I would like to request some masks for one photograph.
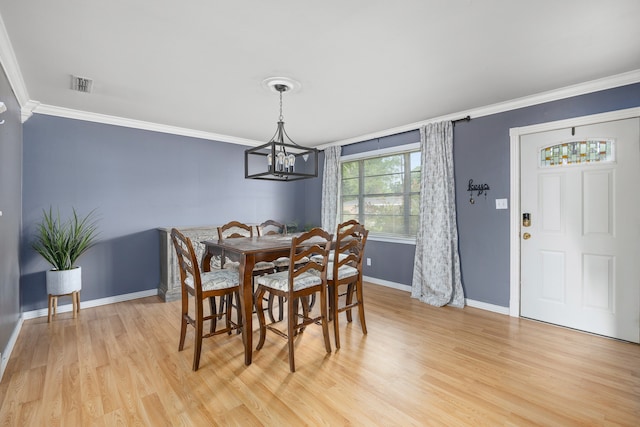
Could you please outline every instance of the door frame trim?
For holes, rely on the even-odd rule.
[[[510,218],[510,284],[509,315],[513,317],[520,317],[520,277],[521,273],[520,224],[520,139],[523,135],[560,129],[594,124],[618,120],[640,117],[640,107],[626,109],[543,123],[521,127],[510,128],[509,132],[510,138],[510,197],[511,201]]]

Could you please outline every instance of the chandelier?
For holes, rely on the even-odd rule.
[[[275,133],[268,143],[245,151],[245,178],[281,181],[290,181],[318,177],[318,150],[314,148],[308,148],[298,145],[289,137],[284,128],[284,119],[282,109],[282,94],[294,87],[290,80],[283,78],[272,78],[265,81],[266,85],[279,93],[280,103],[280,113]]]

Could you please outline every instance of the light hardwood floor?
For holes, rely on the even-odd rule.
[[[214,337],[204,340],[200,371],[192,372],[193,328],[188,333],[184,352],[178,352],[179,302],[163,303],[157,296],[84,310],[76,320],[64,312],[48,325],[46,317],[25,321],[0,387],[0,426],[123,426],[310,425],[361,425],[365,426],[456,425],[562,426],[567,425],[640,425],[640,346],[472,308],[435,308],[411,299],[405,292],[365,283],[368,336],[362,336],[357,318],[349,325],[342,321],[341,349],[326,355],[319,327],[308,327],[296,344],[296,373],[290,374],[285,341],[270,333],[264,348],[254,354],[254,364],[244,367],[240,335]]]

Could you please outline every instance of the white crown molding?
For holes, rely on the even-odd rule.
[[[22,123],[26,122],[33,114],[34,110],[41,104],[39,102],[31,100],[30,100],[26,102],[26,103],[21,109],[21,119]]]
[[[214,133],[143,121],[101,114],[38,103],[33,112],[35,113],[73,119],[113,125],[178,135],[203,139],[249,146],[256,146],[264,144],[264,141],[258,141]]]
[[[624,73],[566,87],[487,106],[446,115],[372,133],[352,138],[341,140],[318,146],[319,151],[331,146],[342,146],[350,144],[388,136],[418,129],[425,124],[448,120],[454,120],[468,116],[476,118],[495,114],[563,99],[636,83],[640,82],[640,69]]]
[[[29,100],[28,92],[20,70],[16,56],[11,44],[4,22],[0,15],[0,62],[7,76],[9,83],[12,88],[21,107],[26,105]]]

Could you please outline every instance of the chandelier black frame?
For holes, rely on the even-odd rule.
[[[275,133],[268,143],[245,150],[245,178],[278,181],[292,181],[318,177],[318,150],[314,148],[308,148],[298,145],[289,137],[284,128],[284,121],[282,111],[282,94],[291,88],[285,84],[274,84],[273,88],[280,93],[280,114]]]

